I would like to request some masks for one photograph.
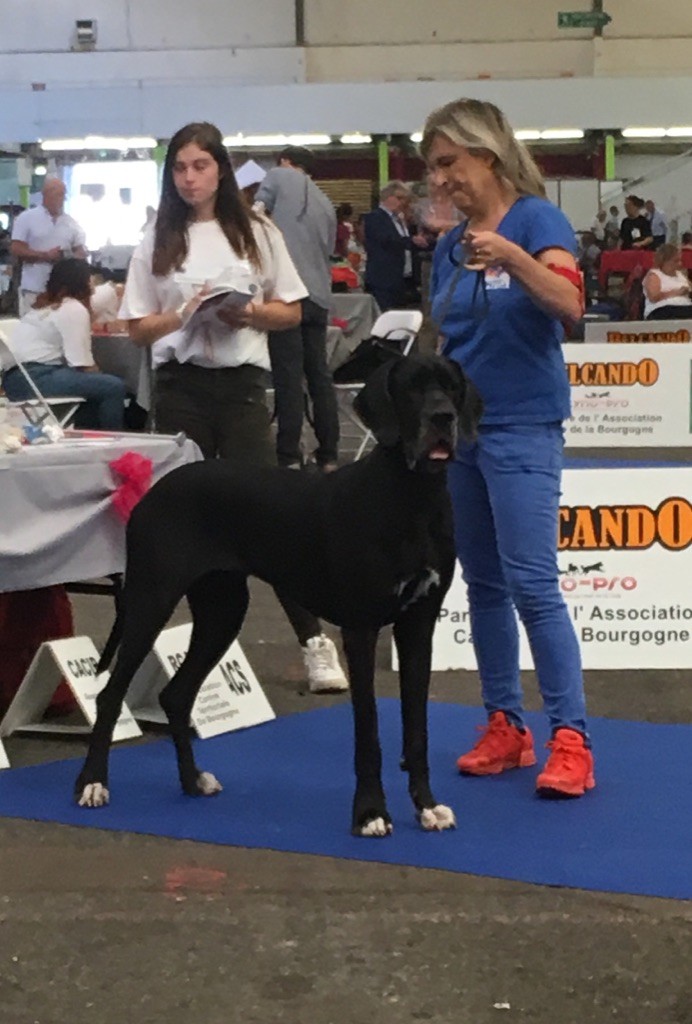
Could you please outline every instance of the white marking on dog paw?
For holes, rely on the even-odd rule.
[[[419,819],[422,829],[429,831],[438,831],[455,828],[457,823],[455,815],[452,809],[444,805],[437,805],[432,808],[425,808],[420,812]]]
[[[109,792],[107,788],[100,783],[87,784],[84,788],[78,803],[80,807],[91,807],[95,808],[107,805],[109,802]]]
[[[378,817],[366,823],[361,829],[360,834],[364,837],[383,837],[392,833],[393,827],[391,823],[387,822],[382,818]]]
[[[210,796],[222,791],[223,787],[213,774],[206,772],[200,772],[197,781],[197,786],[201,794],[205,796]]]

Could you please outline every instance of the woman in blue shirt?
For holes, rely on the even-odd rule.
[[[563,334],[561,320],[580,318],[583,294],[575,259],[575,233],[561,211],[546,200],[541,173],[499,109],[487,102],[463,98],[433,112],[426,121],[421,149],[434,183],[452,199],[464,219],[436,247],[431,284],[432,313],[445,339],[443,353],[461,364],[484,398],[484,414],[476,444],[461,444],[449,473],[458,557],[467,583],[473,639],[489,723],[477,745],[457,761],[460,772],[485,776],[536,763],[532,736],[523,719],[515,608],[526,630],[551,731],[550,755],[536,782],[539,794],[549,796],[579,796],[594,786],[593,763],[587,731],[581,660],[576,635],[558,584],[557,527],[563,452],[562,422],[570,413],[569,386],[560,345]]]

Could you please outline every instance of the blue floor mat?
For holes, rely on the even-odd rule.
[[[0,816],[224,844],[439,869],[555,886],[685,899],[692,897],[692,726],[651,724],[596,718],[590,723],[596,760],[597,788],[579,800],[543,801],[534,796],[535,777],[543,761],[541,747],[548,735],[543,715],[527,715],[536,740],[539,766],[488,778],[460,777],[453,768],[457,755],[475,741],[474,727],[483,719],[480,709],[434,702],[430,706],[431,777],[437,799],[454,807],[459,828],[442,834],[423,833],[415,822],[406,789],[406,776],[399,771],[400,729],[398,700],[378,700],[384,760],[384,781],[395,829],[388,839],[356,839],[349,834],[353,748],[351,712],[349,704],[288,716],[255,728],[195,743],[199,766],[214,773],[224,783],[224,792],[210,800],[184,797],[178,789],[173,748],[167,740],[113,751],[111,757],[111,805],[97,810],[81,810],[70,799],[79,761],[63,761],[0,772]]]

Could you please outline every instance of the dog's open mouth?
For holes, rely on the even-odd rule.
[[[453,450],[451,442],[443,439],[439,439],[432,444],[427,453],[428,460],[435,461],[447,461],[452,458]]]

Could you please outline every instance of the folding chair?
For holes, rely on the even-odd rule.
[[[370,338],[399,342],[402,357],[407,356],[413,348],[423,320],[423,314],[418,310],[389,310],[379,315],[372,328]],[[353,461],[359,460],[363,455],[368,445],[373,439],[373,435],[362,423],[353,410],[353,400],[364,385],[364,381],[350,383],[334,384],[340,412],[350,425],[355,428],[358,445]]]
[[[70,424],[79,406],[85,402],[84,397],[72,396],[63,396],[47,398],[43,395],[14,351],[11,344],[10,336],[19,319],[0,319],[0,369],[5,371],[13,367],[19,369],[33,394],[34,398],[11,403],[20,407],[28,422],[35,427],[47,422],[62,428]]]

